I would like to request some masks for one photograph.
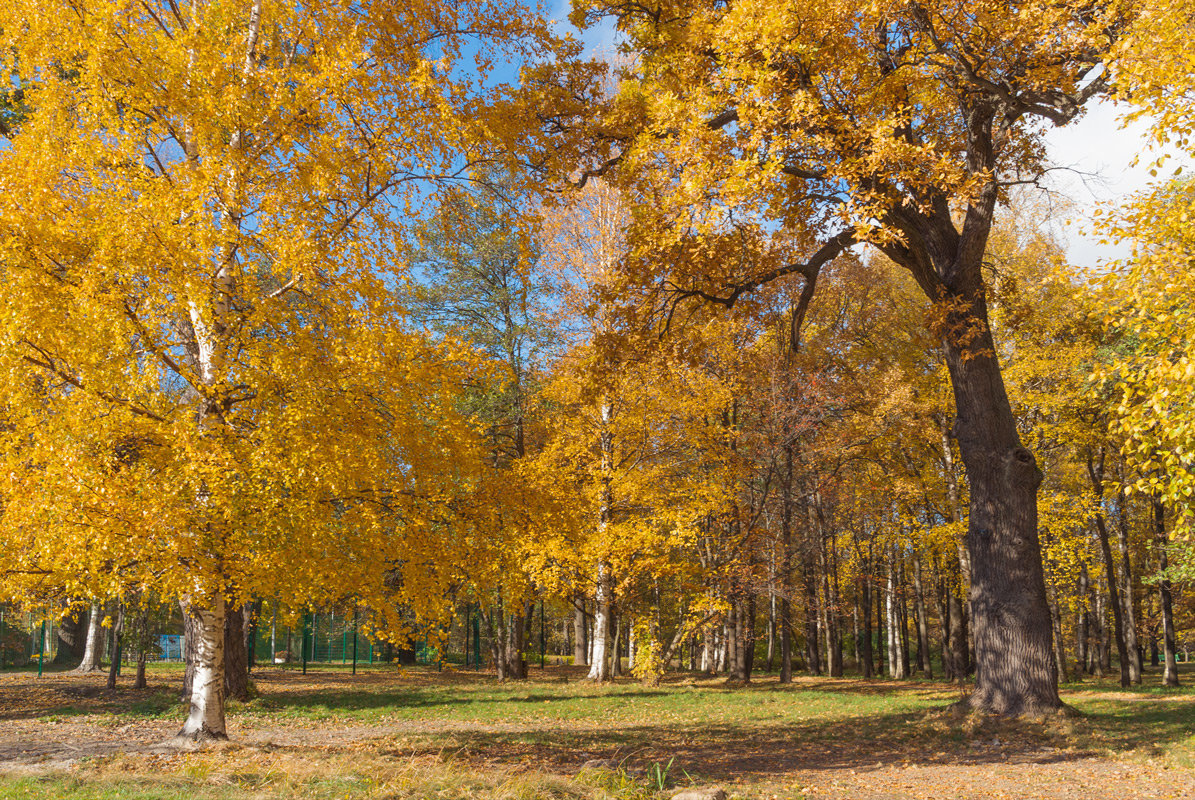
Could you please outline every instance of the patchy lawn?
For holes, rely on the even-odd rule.
[[[1067,685],[1064,699],[1080,713],[1040,723],[1012,723],[959,716],[944,709],[960,696],[957,688],[941,683],[804,678],[787,687],[764,675],[747,688],[727,686],[722,680],[678,675],[656,689],[628,681],[595,687],[571,667],[533,669],[530,681],[504,684],[478,673],[373,667],[353,676],[341,668],[261,669],[253,674],[259,696],[229,709],[229,743],[189,753],[155,747],[181,726],[180,670],[164,665],[151,670],[148,690],[106,689],[100,675],[0,673],[0,797],[27,800],[174,799],[198,800],[476,798],[480,800],[647,798],[668,797],[680,787],[720,785],[741,798],[1134,798],[1195,797],[1195,690],[1163,690],[1152,673],[1145,686],[1126,691],[1106,680]]]

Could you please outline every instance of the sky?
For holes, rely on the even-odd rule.
[[[1106,100],[1092,105],[1080,120],[1066,127],[1053,129],[1045,136],[1049,157],[1057,165],[1068,169],[1050,174],[1050,189],[1059,192],[1069,200],[1070,204],[1059,204],[1059,215],[1067,245],[1068,260],[1074,265],[1089,269],[1128,255],[1128,244],[1101,244],[1093,230],[1091,213],[1098,205],[1111,206],[1145,189],[1154,178],[1148,172],[1161,151],[1149,149],[1148,120],[1139,120],[1122,127],[1122,113],[1128,109]],[[1190,169],[1192,161],[1172,155],[1166,167],[1159,175],[1168,176],[1179,166]],[[1140,153],[1139,164],[1131,163]]]

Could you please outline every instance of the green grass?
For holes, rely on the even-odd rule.
[[[288,800],[295,798],[351,800],[649,800],[665,798],[679,786],[720,782],[743,798],[798,797],[801,789],[771,776],[812,769],[828,774],[910,763],[942,765],[1033,758],[1048,750],[1065,759],[1092,756],[1186,768],[1195,766],[1195,688],[1163,689],[1152,672],[1146,686],[1123,690],[1109,679],[1064,686],[1064,698],[1079,714],[1040,722],[1007,722],[947,713],[944,709],[960,696],[958,689],[939,683],[808,679],[784,687],[765,674],[749,687],[730,687],[720,680],[681,675],[656,688],[628,681],[598,686],[581,680],[575,669],[532,670],[532,680],[502,684],[478,674],[376,666],[355,678],[343,670],[313,667],[307,675],[270,668],[257,673],[259,696],[229,706],[230,722],[245,742],[195,753],[155,757],[133,754],[87,760],[68,773],[0,777],[0,798],[18,800]],[[24,717],[51,725],[134,726],[160,720],[181,720],[177,670],[155,664],[147,691],[56,701],[52,692]],[[612,759],[618,767],[576,771],[589,758]],[[276,733],[299,744],[265,745]]]

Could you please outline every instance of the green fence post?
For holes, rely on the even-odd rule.
[[[545,621],[545,603],[543,598],[541,598],[541,624],[540,639],[541,661],[541,670],[545,669],[546,659],[546,644]]]
[[[368,663],[371,664],[373,663],[374,655],[374,643],[371,639],[368,643],[369,647],[369,654]]]

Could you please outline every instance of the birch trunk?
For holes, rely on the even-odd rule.
[[[100,658],[102,646],[102,630],[103,608],[97,601],[91,604],[85,642],[85,647],[82,661],[75,671],[84,673],[98,671],[100,667]]]
[[[602,682],[610,680],[608,650],[608,638],[609,640],[611,594],[610,589],[610,566],[603,561],[598,563],[597,574],[597,587],[595,595],[595,605],[591,664],[587,679]]]
[[[197,742],[227,738],[225,727],[224,647],[225,605],[223,597],[218,595],[211,601],[211,608],[202,608],[196,605],[189,605],[187,611],[191,619],[194,636],[194,669],[191,690],[189,715],[177,738]]]

